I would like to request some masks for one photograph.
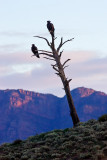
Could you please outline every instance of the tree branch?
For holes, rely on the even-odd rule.
[[[73,40],[74,38],[67,40],[61,44],[63,45],[68,42]],[[61,45],[61,47],[62,47],[62,46]]]
[[[55,65],[51,64],[51,66],[58,67],[57,64],[53,64]]]
[[[46,38],[39,36],[33,36],[35,37],[43,39],[47,42],[48,46],[51,47],[50,43],[49,42]]]
[[[50,58],[44,57],[42,57],[46,59],[55,61],[55,60]]]
[[[55,73],[56,75],[60,77],[60,73]]]
[[[69,79],[68,82],[69,83],[72,79]]]
[[[56,69],[54,65],[51,65],[55,71],[57,71],[59,74],[59,70],[57,68]]]
[[[46,52],[49,53],[53,53],[48,51],[42,50],[36,50],[39,51]]]
[[[71,60],[72,59],[67,59],[63,64],[63,68],[64,66],[67,62]]]
[[[61,37],[61,42],[58,48],[57,47],[57,52],[59,52],[60,48],[66,43],[73,40],[74,38],[67,40],[66,41],[62,43],[62,39],[63,40]]]
[[[46,53],[39,53],[39,56],[41,54],[54,58],[54,56]]]
[[[57,51],[58,53],[62,45],[63,41],[63,37],[61,37],[61,41],[57,49]]]
[[[63,68],[63,69],[67,68],[69,65],[68,65]]]
[[[53,39],[56,40],[58,38],[56,37]]]

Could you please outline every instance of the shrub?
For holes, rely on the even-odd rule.
[[[80,158],[84,159],[88,159],[92,157],[91,153],[81,153],[80,156]]]
[[[58,133],[62,132],[61,128],[59,131],[59,129],[55,129],[55,130],[52,131]]]
[[[97,120],[93,119],[91,119],[84,124],[91,126],[97,123]]]
[[[51,157],[52,155],[52,158],[56,159],[54,158],[58,158],[62,155],[58,153],[52,153]]]
[[[21,143],[23,141],[19,139],[18,139],[16,140],[11,144],[13,145],[17,145]]]
[[[23,155],[21,158],[21,160],[28,160],[28,156],[27,155]]]
[[[103,150],[104,155],[107,156],[107,148],[106,146]]]
[[[47,133],[41,133],[40,135],[36,136],[37,141],[45,140],[44,139],[44,138],[46,134]]]
[[[58,135],[57,132],[51,132],[47,134],[46,134],[44,138],[46,139],[51,138],[52,139],[56,139],[54,138]]]
[[[43,146],[39,149],[43,152],[44,151],[46,151],[46,152],[50,150],[50,147],[46,145],[44,146]]]
[[[98,118],[98,121],[101,122],[107,121],[107,114],[106,114],[102,115],[102,116]]]
[[[7,155],[4,156],[0,156],[0,160],[10,160],[12,158]]]
[[[104,157],[104,155],[102,151],[101,150],[97,150],[97,154],[94,156],[96,156],[98,160],[102,160]]]
[[[64,133],[69,131],[69,128],[67,128],[63,130],[63,134]]]

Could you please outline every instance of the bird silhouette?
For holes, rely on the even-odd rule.
[[[40,58],[38,51],[38,48],[33,44],[32,43],[31,51],[32,51],[34,55],[32,56],[37,56],[35,57]]]
[[[54,33],[55,29],[53,23],[52,25],[51,21],[47,21],[47,27],[49,31],[52,36],[53,37],[54,37]]]

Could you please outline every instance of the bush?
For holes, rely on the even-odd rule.
[[[101,122],[107,121],[107,114],[106,114],[102,115],[102,116],[98,118],[98,121]]]
[[[85,124],[87,125],[91,125],[91,126],[97,123],[97,120],[93,119],[88,120]]]
[[[7,156],[0,156],[0,160],[10,160],[11,158],[10,157],[6,155]]]
[[[21,160],[28,160],[28,156],[27,155],[23,155],[21,158]]]
[[[63,133],[69,132],[69,130],[71,129],[67,128],[63,130]]]
[[[107,156],[107,148],[106,146],[103,150],[104,155]]]
[[[92,157],[91,153],[81,153],[80,156],[80,158],[85,159],[85,160],[88,159]]]
[[[19,139],[18,139],[16,140],[11,144],[13,145],[17,145],[21,143],[23,141]]]
[[[46,134],[47,133],[41,133],[40,135],[36,136],[36,140],[39,141],[45,140],[44,139],[44,138]]]

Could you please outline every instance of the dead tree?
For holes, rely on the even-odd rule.
[[[62,65],[61,61],[61,58],[63,51],[60,51],[62,46],[66,43],[72,41],[74,38],[67,40],[63,42],[63,38],[62,37],[59,45],[57,49],[55,47],[55,41],[56,37],[55,39],[52,33],[51,35],[52,39],[52,41],[53,42],[49,43],[48,39],[40,36],[35,36],[33,37],[39,38],[45,40],[48,46],[50,47],[51,51],[51,52],[43,50],[38,50],[39,54],[40,57],[40,55],[44,55],[46,56],[42,58],[45,58],[49,60],[51,60],[55,62],[56,63],[51,65],[56,72],[55,74],[56,74],[60,77],[63,84],[64,89],[67,97],[68,105],[69,103],[70,112],[71,118],[72,116],[73,125],[76,126],[76,124],[80,122],[79,118],[76,111],[73,101],[70,90],[70,88],[69,84],[72,79],[67,79],[65,75],[64,69],[69,66],[67,65],[66,65],[69,60],[70,62],[70,59],[67,59]]]

